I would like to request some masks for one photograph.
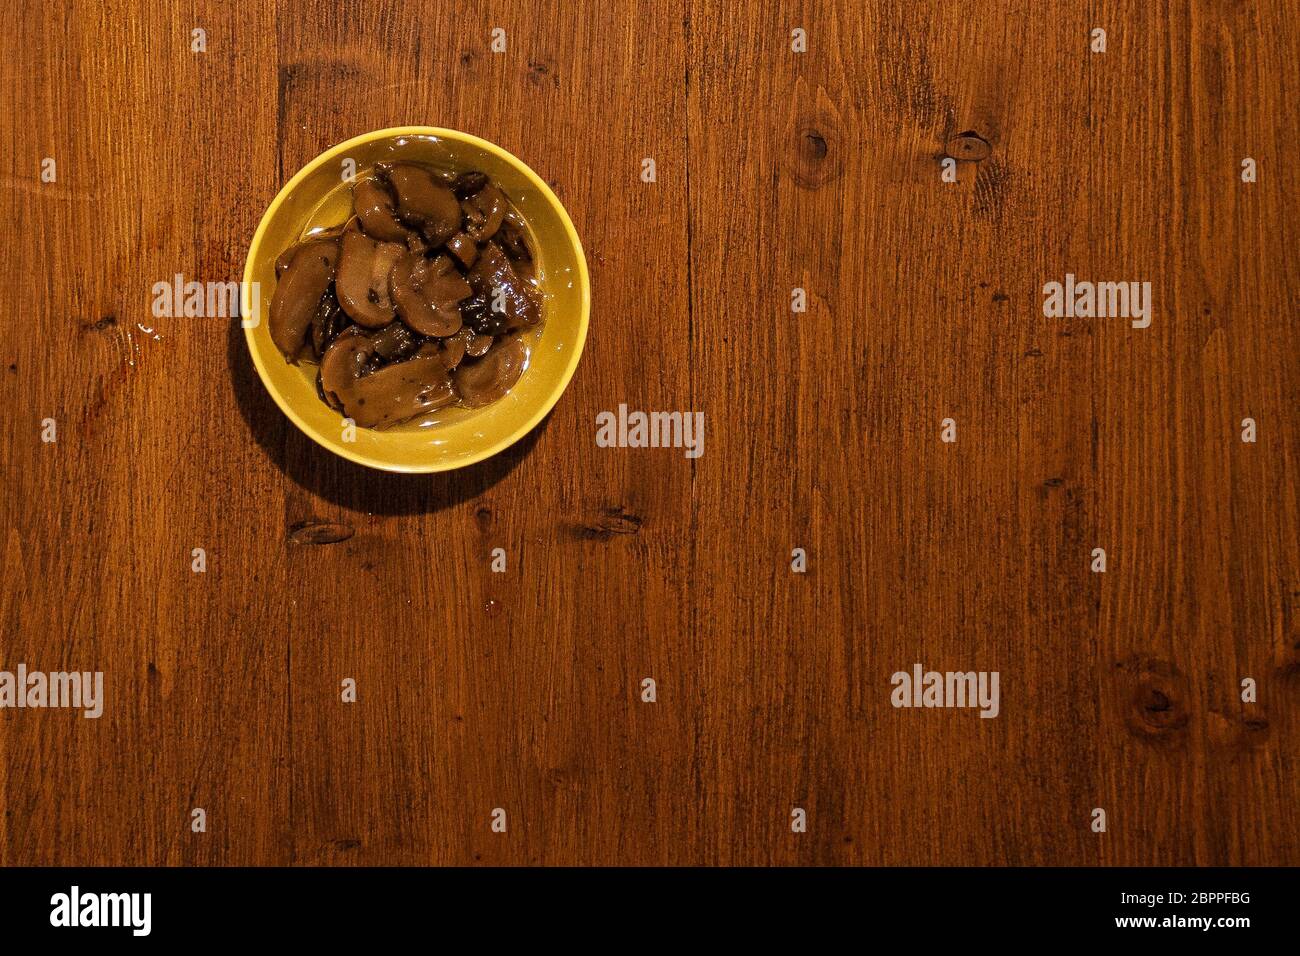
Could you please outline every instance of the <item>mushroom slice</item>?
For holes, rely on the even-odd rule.
[[[391,322],[394,316],[394,308],[389,292],[389,277],[393,264],[407,251],[403,245],[373,240],[360,231],[354,222],[343,232],[335,282],[336,294],[345,312],[359,324],[368,328],[379,328]]]
[[[445,281],[433,272],[436,267],[419,255],[408,253],[394,263],[390,276],[390,285],[393,299],[402,318],[411,328],[422,335],[434,337],[445,337],[455,334],[461,327],[462,321],[457,298],[461,290],[449,281]],[[467,282],[457,274],[466,294],[470,291]]]
[[[459,177],[457,173],[447,169],[435,167],[425,167],[436,182],[451,188]]]
[[[420,338],[400,321],[395,321],[374,333],[371,337],[373,353],[385,362],[399,361],[410,358],[417,352],[421,344]]]
[[[446,248],[460,263],[463,267],[468,268],[473,265],[478,253],[477,245],[469,233],[459,232],[446,242]]]
[[[439,341],[440,356],[445,368],[449,371],[454,370],[466,356],[467,347],[474,334],[469,328],[463,328],[455,334]]]
[[[503,397],[517,382],[528,362],[529,352],[520,336],[511,336],[497,341],[482,359],[461,363],[452,376],[456,390],[464,404],[472,408],[483,407]]]
[[[273,342],[289,362],[294,363],[304,344],[308,329],[335,274],[339,253],[339,243],[335,239],[310,240],[297,245],[278,281],[270,306],[269,329]]]
[[[275,274],[278,280],[288,269],[293,258],[300,249],[302,244],[300,243],[289,246],[281,252],[275,261]]]
[[[392,185],[397,197],[397,215],[406,222],[419,228],[433,246],[441,245],[459,230],[461,215],[460,206],[450,188],[436,179],[429,169],[412,164],[396,163],[377,166]]]
[[[275,261],[275,272],[277,279],[287,270],[294,256],[305,246],[324,241],[337,242],[342,231],[342,226],[314,230],[301,240],[282,251]]]
[[[336,410],[341,412],[342,409],[323,388],[322,377],[320,369],[318,368],[316,379],[316,388],[318,396],[325,405]]]
[[[508,206],[505,195],[495,185],[487,184],[467,201],[478,211],[477,221],[470,225],[468,232],[476,242],[482,243],[494,236],[503,223]]]
[[[401,422],[455,402],[457,396],[447,372],[439,358],[436,343],[425,343],[413,358],[387,366],[357,380],[352,391],[351,401],[344,399],[344,408],[358,425],[365,427],[380,427]]]
[[[469,358],[478,358],[486,354],[493,344],[495,340],[492,336],[477,333],[473,333],[470,337],[467,343],[466,353]]]
[[[460,304],[461,315],[464,324],[480,335],[491,337],[506,331],[507,321],[505,314],[492,311],[487,296],[481,293],[476,293]]]
[[[499,230],[494,238],[510,258],[517,262],[531,262],[532,258],[528,245],[526,235],[526,229],[521,218],[512,210],[508,210],[505,214],[504,219]]]
[[[369,176],[357,181],[353,188],[354,207],[362,228],[369,236],[383,241],[396,242],[407,242],[410,233],[396,218],[393,198],[386,184],[376,177]]]
[[[364,374],[371,357],[369,337],[360,328],[353,326],[341,333],[325,352],[320,365],[318,387],[330,405],[341,410],[343,406],[342,396],[348,395],[355,380]]]
[[[482,249],[476,262],[469,272],[469,281],[475,293],[485,297],[495,318],[491,321],[485,319],[475,330],[488,334],[496,334],[499,325],[504,324],[503,330],[511,331],[536,325],[541,320],[540,305],[533,287],[517,273],[508,257],[494,244],[489,244]],[[504,323],[499,318],[504,316]]]
[[[466,199],[481,190],[489,181],[487,175],[479,171],[466,171],[454,177],[451,186],[456,197],[460,199]]]
[[[321,300],[311,323],[311,342],[314,355],[318,362],[323,356],[325,351],[337,336],[350,322],[347,316],[343,313],[332,288],[328,288]]]
[[[435,343],[425,343],[412,358],[370,371],[376,337],[353,327],[339,336],[326,354],[320,369],[320,389],[330,403],[361,427],[379,427],[397,423],[454,402],[456,394]]]
[[[421,270],[417,271],[415,279],[428,296],[436,303],[448,306],[454,306],[474,293],[470,284],[448,256],[440,255],[431,260],[424,260]]]

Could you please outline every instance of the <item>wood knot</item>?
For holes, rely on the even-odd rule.
[[[842,170],[842,140],[837,119],[828,112],[820,111],[796,117],[790,130],[791,140],[785,163],[797,186],[806,189],[818,189],[838,177]]]
[[[579,525],[575,528],[576,536],[581,539],[606,541],[616,535],[632,535],[638,533],[642,523],[641,517],[619,506],[604,508],[596,519]]]
[[[82,329],[86,331],[105,332],[116,326],[118,321],[115,315],[109,314],[96,321],[87,322],[82,324]]]
[[[961,161],[979,162],[987,158],[991,153],[991,144],[983,137],[972,130],[961,133],[949,140],[945,147],[946,155]]]
[[[804,142],[805,152],[809,154],[812,159],[819,160],[826,158],[828,150],[828,145],[824,137],[818,131],[812,130],[804,132]]]
[[[351,538],[355,532],[354,528],[347,524],[328,522],[314,518],[296,522],[289,527],[288,534],[289,540],[297,544],[314,545],[322,545],[340,542]]]
[[[548,79],[551,85],[557,89],[560,85],[560,79],[554,63],[547,61],[529,61],[528,66],[528,78],[535,85],[545,85]]]
[[[1133,677],[1126,717],[1128,728],[1135,735],[1151,742],[1169,738],[1185,728],[1190,720],[1185,702],[1181,676],[1173,665],[1168,662],[1152,658],[1133,658],[1116,665]]]

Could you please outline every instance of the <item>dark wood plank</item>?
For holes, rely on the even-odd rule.
[[[5,222],[9,223],[3,269],[5,453],[5,579],[0,644],[5,669],[103,671],[106,700],[102,718],[90,721],[64,711],[4,711],[0,779],[5,809],[0,858],[5,864],[252,863],[279,860],[288,844],[286,652],[279,533],[263,531],[264,515],[282,512],[282,478],[246,436],[228,366],[229,319],[153,319],[151,288],[179,272],[202,281],[238,278],[247,241],[274,186],[275,123],[263,110],[275,88],[257,64],[274,57],[269,14],[217,5],[118,5],[26,6],[27,38],[4,55]],[[208,53],[190,53],[190,29],[207,30]],[[207,811],[208,833],[191,832],[191,809]],[[55,158],[57,182],[40,183],[42,158]],[[42,444],[40,422],[57,421],[57,443]],[[207,572],[192,572],[192,549],[206,549]]]
[[[516,448],[475,469],[431,478],[390,478],[337,462],[295,433],[286,440],[282,461],[291,478],[285,523],[316,517],[356,527],[346,544],[290,549],[293,736],[293,818],[298,862],[433,863],[622,862],[629,851],[647,862],[669,862],[690,851],[683,819],[660,811],[665,795],[692,789],[690,712],[679,703],[639,704],[640,679],[680,673],[664,697],[677,700],[693,686],[677,659],[690,651],[687,580],[680,550],[689,536],[689,464],[594,446],[596,413],[618,405],[663,408],[687,392],[688,352],[684,167],[684,32],[667,3],[645,8],[645,29],[633,30],[611,10],[566,6],[507,15],[486,7],[432,8],[411,19],[404,4],[368,5],[363,11],[318,2],[279,22],[281,163],[286,175],[331,143],[371,128],[418,122],[482,134],[522,157],[557,189],[587,246],[594,290],[592,330],[578,377],[542,428]],[[340,704],[340,681],[349,676],[358,681],[358,705]],[[638,176],[645,155],[657,160],[660,182],[643,185]],[[507,572],[489,570],[494,547],[507,550]],[[506,52],[489,50],[494,27],[506,29]],[[506,810],[507,834],[489,829],[495,808]]]
[[[1288,186],[1280,179],[1244,187],[1237,178],[1241,157],[1279,155],[1296,130],[1276,59],[1295,38],[1269,38],[1270,11],[1198,3],[1190,20],[1126,2],[1070,12],[1048,5],[813,5],[762,14],[710,3],[693,5],[690,103],[695,388],[714,423],[711,452],[697,471],[698,541],[693,577],[715,583],[701,626],[709,658],[707,736],[727,740],[705,772],[719,782],[710,859],[742,863],[1277,863],[1295,858],[1295,781],[1285,744],[1294,739],[1296,534],[1294,480],[1295,333],[1281,326],[1295,287],[1295,256],[1265,237],[1287,234]],[[918,662],[938,670],[999,670],[1005,695],[1001,716],[891,708],[889,676]],[[1045,320],[1042,284],[1065,276],[1153,281],[1157,319],[1144,331],[1114,319]],[[986,160],[960,163],[958,183],[942,183],[940,161],[968,131],[992,144]],[[1237,422],[1249,413],[1275,424],[1270,440],[1242,445]],[[1239,703],[1239,680],[1259,680],[1260,704]],[[789,573],[791,548],[809,549],[808,575]],[[1107,53],[1088,51],[1093,26],[1109,28]],[[808,809],[810,832],[790,833],[792,807]],[[809,313],[791,315],[791,288],[808,290]],[[1088,570],[1094,546],[1110,554],[1105,576]],[[1107,809],[1109,833],[1090,832],[1092,808]],[[791,52],[791,28],[807,30],[808,53]],[[957,421],[958,442],[940,442],[941,420]],[[744,92],[746,121],[723,122]]]

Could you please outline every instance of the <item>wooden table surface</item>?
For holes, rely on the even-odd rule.
[[[1300,193],[1293,165],[1300,134],[1300,30],[1283,0],[735,4],[706,0],[586,3],[24,2],[0,60],[5,239],[0,278],[4,482],[0,668],[104,673],[102,718],[56,709],[0,709],[0,864],[1300,864],[1300,685],[1300,341]],[[154,282],[238,280],[257,221],[285,180],[332,143],[402,123],[456,127],[500,143],[548,179],[574,219],[592,267],[592,328],[578,373],[548,420],[514,448],[469,470],[421,478],[352,466],[310,443],[275,407],[253,370],[236,320],[151,317]],[[892,673],[925,669],[1000,673],[1001,713],[892,707]],[[705,451],[596,447],[596,415],[628,408],[705,413]],[[1152,283],[1152,320],[1045,317],[1043,286],[1065,278]]]

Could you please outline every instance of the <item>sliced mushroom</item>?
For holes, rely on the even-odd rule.
[[[462,321],[476,333],[490,337],[506,332],[507,320],[503,312],[498,313],[491,310],[489,300],[485,294],[477,293],[460,303]]]
[[[323,239],[304,242],[294,247],[294,254],[289,259],[277,284],[270,306],[269,329],[273,342],[289,362],[295,362],[305,342],[307,331],[335,274],[339,255],[339,245],[336,239]]]
[[[404,221],[419,228],[433,246],[441,245],[459,230],[461,217],[460,206],[450,188],[436,179],[429,169],[411,164],[381,164],[378,168],[392,185],[397,197],[397,215]]]
[[[476,242],[482,243],[493,237],[503,223],[508,204],[505,196],[495,185],[487,184],[467,201],[479,212],[478,221],[470,226],[468,232]]]
[[[474,333],[467,328],[463,328],[455,334],[439,341],[440,357],[444,366],[449,371],[454,370],[465,357],[469,341],[474,337]]]
[[[368,364],[372,356],[369,337],[361,328],[353,326],[341,333],[327,350],[321,361],[318,386],[321,392],[333,407],[342,409],[341,397],[349,393],[354,380],[366,373]]]
[[[481,250],[478,258],[468,275],[473,291],[485,298],[490,312],[495,314],[494,318],[484,319],[475,330],[488,334],[500,334],[502,324],[507,332],[536,325],[541,320],[540,307],[534,287],[517,273],[508,257],[494,244],[490,243]]]
[[[320,388],[330,404],[339,409],[361,427],[378,427],[397,423],[454,402],[456,394],[435,343],[427,343],[419,348],[414,357],[371,371],[371,362],[375,354],[376,337],[353,327],[338,337],[325,355],[320,372]]]
[[[407,251],[403,245],[373,240],[361,232],[354,222],[343,232],[335,282],[336,294],[344,310],[359,324],[368,328],[379,328],[391,322],[394,316],[394,309],[389,290],[389,277],[393,264]]]
[[[508,210],[505,215],[501,227],[494,238],[510,258],[516,262],[531,262],[532,256],[527,243],[526,228],[521,218],[512,210]]]
[[[277,279],[286,271],[293,258],[303,247],[317,242],[328,241],[337,242],[342,232],[341,226],[312,230],[305,238],[283,250],[275,261],[275,272]]]
[[[322,402],[366,428],[393,425],[459,400],[474,409],[498,400],[514,387],[528,363],[529,349],[518,332],[541,321],[542,300],[536,284],[531,242],[526,224],[498,186],[482,172],[458,173],[408,162],[379,163],[351,188],[354,215],[343,223],[315,232],[279,255],[274,264],[278,281],[269,322],[272,338],[290,363],[306,358],[320,361],[315,384]]]
[[[436,274],[436,259],[432,262],[412,253],[408,253],[397,260],[390,273],[390,285],[393,299],[402,318],[412,329],[423,335],[435,337],[446,337],[454,334],[461,328],[462,320],[457,302],[471,291],[465,281],[446,260],[459,283]]]
[[[472,408],[483,407],[501,398],[515,385],[527,364],[528,350],[520,336],[510,336],[500,340],[490,348],[485,356],[475,361],[466,361],[459,365],[452,375],[456,390],[464,404]]]
[[[440,255],[431,260],[424,260],[422,269],[417,271],[415,279],[428,297],[437,304],[448,307],[454,307],[461,301],[471,296],[473,292],[471,285],[455,266],[451,259],[444,255]]]
[[[401,361],[415,355],[422,343],[419,337],[400,321],[395,321],[373,333],[371,337],[374,354],[385,362]]]
[[[311,340],[314,357],[319,361],[328,347],[351,321],[343,312],[331,286],[321,299],[311,324]]]
[[[325,405],[338,411],[342,411],[342,408],[336,402],[331,395],[327,394],[323,386],[320,368],[318,367],[316,378],[316,388],[318,396]]]
[[[433,179],[440,184],[451,188],[460,175],[455,172],[444,168],[434,167],[428,167],[428,170]]]
[[[477,334],[471,328],[463,328],[454,335],[440,340],[441,354],[444,365],[450,370],[455,368],[466,358],[475,358],[483,356],[491,347],[495,340],[490,336]]]
[[[455,195],[459,199],[466,199],[481,190],[489,181],[487,175],[478,171],[466,171],[454,177],[451,186]]]
[[[460,263],[463,267],[468,268],[473,265],[478,253],[478,248],[473,238],[466,233],[460,231],[445,243],[447,249]]]
[[[290,246],[280,253],[275,262],[275,274],[278,279],[286,272],[290,265],[293,258],[301,248],[301,243]]]
[[[383,241],[396,242],[406,242],[411,233],[396,218],[395,203],[387,185],[376,177],[368,176],[357,181],[353,188],[354,207],[362,228],[369,236]]]

